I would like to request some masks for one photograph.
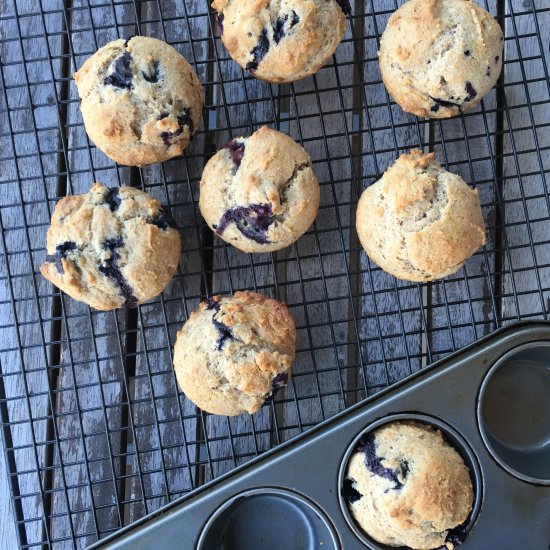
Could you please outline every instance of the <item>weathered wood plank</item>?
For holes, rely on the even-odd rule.
[[[3,458],[0,462],[0,547],[7,549],[13,548],[17,540],[17,535],[15,527],[15,520],[11,499],[11,492],[8,480],[8,471],[6,462]]]
[[[386,386],[421,368],[426,361],[425,332],[427,324],[424,311],[426,296],[420,285],[398,280],[378,268],[362,252],[360,264],[363,273],[361,295],[361,319],[359,326],[361,341],[361,351],[364,368],[358,381],[361,397],[373,393]],[[384,30],[391,11],[397,8],[395,1],[376,2],[376,10],[389,12],[382,17],[371,15],[374,10],[373,2],[369,2],[370,9],[365,19],[364,32],[364,49],[361,54],[366,61],[364,65],[362,94],[366,107],[361,123],[362,149],[362,189],[378,180],[386,169],[403,153],[415,148],[424,149],[427,143],[428,123],[403,112],[400,107],[392,103],[382,82],[378,64],[378,49],[380,36]]]
[[[350,372],[346,368],[353,359],[353,346],[357,339],[352,329],[353,314],[350,281],[348,274],[353,261],[350,249],[352,234],[354,165],[351,136],[354,113],[354,51],[348,22],[348,30],[334,57],[314,76],[292,83],[285,91],[289,98],[285,105],[290,135],[304,147],[313,160],[313,168],[321,186],[321,205],[315,224],[296,244],[277,254],[278,266],[277,277],[283,298],[290,306],[296,318],[298,329],[297,357],[293,369],[292,383],[277,399],[284,400],[277,408],[278,425],[285,427],[278,436],[284,441],[309,426],[333,415],[346,406],[342,392],[347,389]],[[352,1],[355,17],[361,17]]]
[[[11,476],[14,488],[20,492],[15,501],[22,519],[28,521],[19,531],[21,543],[36,544],[48,539],[50,535],[43,517],[49,505],[47,474],[44,470],[50,450],[59,446],[52,439],[48,417],[51,413],[52,395],[49,388],[48,371],[49,356],[55,348],[52,339],[56,322],[52,318],[53,299],[50,285],[35,275],[44,256],[44,232],[49,222],[50,201],[57,196],[58,147],[59,137],[56,100],[58,90],[53,81],[60,76],[62,47],[60,10],[63,2],[53,0],[49,4],[53,11],[46,19],[36,14],[36,3],[25,0],[1,0],[0,7],[3,19],[0,25],[2,40],[0,54],[2,58],[1,109],[4,114],[10,108],[11,116],[3,115],[0,180],[2,249],[0,296],[3,324],[1,340],[0,368],[3,380],[3,408],[13,426],[7,428],[10,438],[7,459],[19,474]],[[48,53],[54,57],[50,64],[47,58]]]
[[[141,501],[129,506],[127,521],[132,521],[198,485],[196,464],[199,450],[196,444],[199,418],[192,403],[178,395],[178,388],[172,366],[172,348],[178,331],[200,295],[203,283],[200,238],[195,209],[206,141],[204,122],[183,157],[161,164],[154,165],[141,169],[141,181],[146,190],[170,207],[182,235],[182,262],[178,274],[161,297],[141,307],[138,316],[140,329],[137,333],[135,375],[132,381],[132,408],[137,428],[135,450],[142,459],[141,468],[144,476],[145,508]],[[147,3],[142,6],[141,34],[166,40],[179,50],[196,69],[202,83],[208,81],[208,41],[196,39],[208,37],[208,13],[202,1],[187,2],[183,5],[172,0],[162,0],[157,3]],[[174,18],[179,18],[179,24],[174,23]],[[132,480],[132,485],[137,486],[137,480]],[[192,46],[191,38],[198,40]],[[190,301],[186,304],[182,297]]]
[[[272,125],[278,113],[273,95],[276,88],[253,78],[246,77],[238,65],[230,58],[221,41],[216,39],[214,56],[219,62],[213,69],[214,86],[212,104],[223,106],[216,109],[216,119],[212,118],[212,132],[211,153],[232,139],[241,136],[248,136],[264,124]],[[209,463],[204,472],[205,480],[221,475],[270,446],[271,406],[267,405],[254,415],[241,415],[230,419],[209,414],[205,420],[205,440],[208,447],[207,456]],[[246,254],[225,243],[218,236],[213,236],[211,295],[232,293],[238,290],[252,289],[274,297],[273,276],[271,265],[271,255]],[[237,454],[247,458],[238,461]]]
[[[505,107],[503,125],[501,198],[503,202],[502,217],[506,226],[502,236],[502,246],[508,249],[502,256],[502,319],[505,323],[527,317],[546,317],[550,308],[549,299],[550,251],[547,243],[550,232],[550,211],[548,177],[548,150],[550,146],[550,129],[548,125],[550,114],[547,103],[550,97],[549,71],[550,57],[547,46],[550,39],[550,12],[541,10],[535,19],[533,9],[547,7],[543,1],[518,3],[505,0],[505,84],[504,97]]]
[[[79,536],[75,544],[79,547],[95,541],[101,534],[120,527],[124,524],[124,511],[121,501],[128,499],[124,482],[116,479],[127,474],[133,453],[128,452],[127,441],[134,430],[128,414],[128,385],[125,369],[128,341],[132,338],[126,312],[99,313],[84,305],[64,296],[61,311],[63,322],[61,338],[62,342],[57,381],[57,419],[58,433],[63,442],[60,454],[53,455],[54,475],[54,489],[59,489],[63,476],[70,490],[68,507],[73,515],[68,515],[63,492],[56,492],[52,506],[52,532],[57,539],[70,536],[71,526]],[[73,2],[72,10],[65,13],[70,27],[70,66],[65,77],[70,77],[97,48],[118,37],[135,34],[135,12],[129,4],[114,6],[97,2]],[[66,109],[68,179],[61,193],[76,194],[87,192],[94,180],[109,186],[129,183],[131,169],[118,167],[96,148],[90,150],[82,123],[76,87],[71,79],[68,89],[68,103]]]
[[[496,152],[497,108],[497,94],[494,88],[483,100],[481,105],[459,117],[434,122],[434,150],[437,158],[449,171],[459,174],[466,182],[478,190],[486,226],[486,245],[470,259],[462,269],[443,280],[430,285],[430,345],[434,361],[472,342],[496,328],[497,312],[494,306],[495,294],[495,246],[497,238],[495,197],[497,170],[495,156]],[[497,0],[489,0],[484,7],[493,14],[497,16]]]

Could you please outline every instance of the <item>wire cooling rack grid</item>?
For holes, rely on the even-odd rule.
[[[1,116],[0,153],[1,260],[0,287],[0,409],[6,462],[20,547],[81,548],[427,364],[512,320],[547,317],[550,286],[550,212],[546,181],[550,143],[550,87],[548,76],[550,9],[543,0],[483,0],[505,29],[505,66],[499,83],[478,108],[452,120],[428,122],[403,113],[386,95],[376,63],[377,41],[390,14],[401,2],[386,0],[356,0],[349,30],[332,61],[315,76],[289,86],[271,86],[245,75],[226,54],[206,0],[107,1],[101,0],[0,0]],[[54,205],[61,195],[88,191],[93,179],[108,185],[137,184],[170,205],[181,230],[184,246],[179,273],[163,296],[135,310],[100,313],[61,295],[37,273],[45,254],[45,234]],[[141,169],[117,167],[89,143],[84,132],[72,73],[100,46],[110,40],[139,33],[163,38],[180,50],[195,67],[205,87],[206,103],[201,129],[183,158]],[[487,225],[487,245],[455,275],[435,284],[419,285],[396,281],[369,262],[359,247],[354,229],[355,205],[362,189],[377,179],[398,154],[413,147],[434,150],[441,161],[479,189]],[[227,419],[202,414],[178,392],[171,366],[171,350],[178,328],[204,296],[251,288],[287,301],[300,328],[293,383],[253,417]],[[199,176],[208,157],[232,136],[247,135],[265,123],[289,133],[309,150],[322,188],[322,205],[314,228],[290,249],[272,255],[244,255],[215,238],[201,220],[197,206]]]

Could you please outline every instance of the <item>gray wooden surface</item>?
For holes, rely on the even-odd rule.
[[[547,316],[550,290],[548,239],[550,224],[547,174],[550,143],[550,85],[548,81],[550,14],[543,0],[482,0],[486,8],[502,15],[506,32],[504,86],[485,97],[482,107],[456,119],[430,123],[411,117],[389,102],[376,63],[379,36],[391,12],[401,0],[355,0],[353,25],[332,61],[313,78],[278,88],[246,77],[228,57],[208,15],[206,0],[160,0],[153,2],[86,0],[0,0],[0,55],[2,60],[0,162],[0,194],[2,241],[0,300],[0,364],[6,397],[2,402],[11,422],[9,455],[0,459],[0,549],[18,547],[8,478],[26,498],[14,500],[28,522],[25,533],[29,544],[51,539],[53,548],[73,548],[68,536],[77,533],[76,548],[137,518],[389,384],[514,319]],[[93,181],[141,186],[169,205],[182,231],[184,253],[178,274],[163,296],[135,311],[100,314],[56,293],[36,272],[44,256],[44,236],[51,211],[59,195],[85,192]],[[192,62],[206,86],[208,106],[200,131],[183,158],[139,170],[117,167],[89,144],[82,127],[76,91],[69,77],[90,53],[109,40],[138,32],[168,40]],[[419,286],[397,281],[370,263],[361,251],[353,228],[356,202],[362,189],[377,179],[398,154],[413,147],[435,150],[440,161],[479,189],[488,229],[486,246],[455,275],[440,283]],[[287,301],[298,321],[298,351],[292,384],[257,415],[230,419],[201,414],[178,392],[170,362],[176,331],[206,291],[222,293],[249,287]],[[239,253],[203,228],[197,208],[198,186],[204,159],[232,137],[249,134],[264,123],[289,133],[309,151],[322,188],[321,209],[314,229],[289,249],[267,257]],[[9,479],[5,457],[24,473]],[[46,510],[52,520],[42,521]]]

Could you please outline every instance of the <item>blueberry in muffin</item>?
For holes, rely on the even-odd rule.
[[[201,179],[199,205],[203,216],[207,223],[218,236],[245,252],[270,252],[287,247],[299,238],[313,223],[319,207],[320,193],[318,182],[313,172],[310,159],[304,149],[285,134],[263,127],[248,138],[240,137],[231,141],[210,159],[205,168]]]
[[[153,38],[136,36],[125,41],[121,39],[108,43],[89,58],[74,76],[81,101],[81,109],[87,133],[96,146],[112,159],[122,164],[136,166],[160,162],[181,154],[198,128],[200,122],[203,103],[202,87],[196,74],[181,54],[167,43]]]
[[[216,350],[220,352],[223,346],[226,341],[233,338],[232,329],[216,318],[220,310],[220,301],[211,298],[207,300],[207,310],[211,310],[215,312],[212,315],[212,322],[219,336],[216,342]]]
[[[180,254],[180,237],[171,215],[158,201],[142,191],[128,187],[110,189],[95,183],[88,194],[68,196],[60,200],[56,206],[47,235],[47,253],[45,261],[40,270],[43,276],[70,296],[100,310],[108,310],[125,307],[133,307],[160,294],[172,279],[178,265]]]

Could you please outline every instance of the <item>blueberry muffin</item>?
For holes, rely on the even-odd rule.
[[[68,196],[60,200],[56,206],[47,235],[47,259],[40,269],[43,276],[74,299],[85,303],[98,310],[110,310],[118,308],[135,306],[160,294],[168,284],[176,271],[180,255],[180,235],[169,213],[158,201],[142,191],[128,187],[109,189],[100,184],[94,184],[88,194]]]
[[[344,36],[347,26],[346,16],[352,12],[348,0],[265,0],[261,1],[239,0],[215,0],[211,5],[218,11],[218,26],[225,46],[234,60],[241,66],[257,78],[274,83],[289,83],[316,73],[333,54]]]
[[[303,148],[288,136],[263,126],[249,138],[235,138],[213,156],[205,167],[200,184],[200,210],[208,225],[220,237],[244,252],[271,252],[287,247],[298,239],[312,224],[317,214],[320,198],[319,184],[312,169],[310,158]]]
[[[379,57],[381,74],[385,85],[393,99],[407,112],[420,116],[436,118],[445,118],[454,116],[477,105],[496,83],[501,72],[503,52],[503,33],[498,23],[489,13],[470,0],[408,0],[390,18],[381,39]]]
[[[164,161],[181,154],[199,126],[203,104],[203,93],[199,79],[187,61],[172,47],[163,41],[152,38],[136,36],[128,40],[119,39],[107,44],[90,57],[74,76],[81,102],[81,108],[86,130],[91,140],[109,157],[120,164],[138,166]]]
[[[447,544],[451,547],[457,536],[451,530],[460,526],[466,521],[472,509],[474,493],[468,467],[455,449],[448,444],[439,431],[425,424],[410,422],[392,422],[381,427],[363,437],[350,460],[347,471],[344,492],[351,514],[360,528],[373,539],[385,545],[418,549],[435,549]]]
[[[231,416],[257,412],[266,400],[277,390],[287,384],[295,355],[296,335],[295,322],[286,305],[278,301],[250,291],[246,291],[223,297],[217,296],[202,303],[191,315],[177,335],[174,357],[174,367],[179,385],[187,397],[204,411],[214,414]]]
[[[435,159],[433,153],[426,154],[414,149],[411,153],[401,155],[379,180],[364,191],[358,203],[356,219],[357,230],[362,245],[369,257],[385,271],[400,279],[419,282],[431,281],[445,277],[459,270],[468,258],[485,243],[485,228],[477,190],[473,190],[457,175],[445,171]]]

